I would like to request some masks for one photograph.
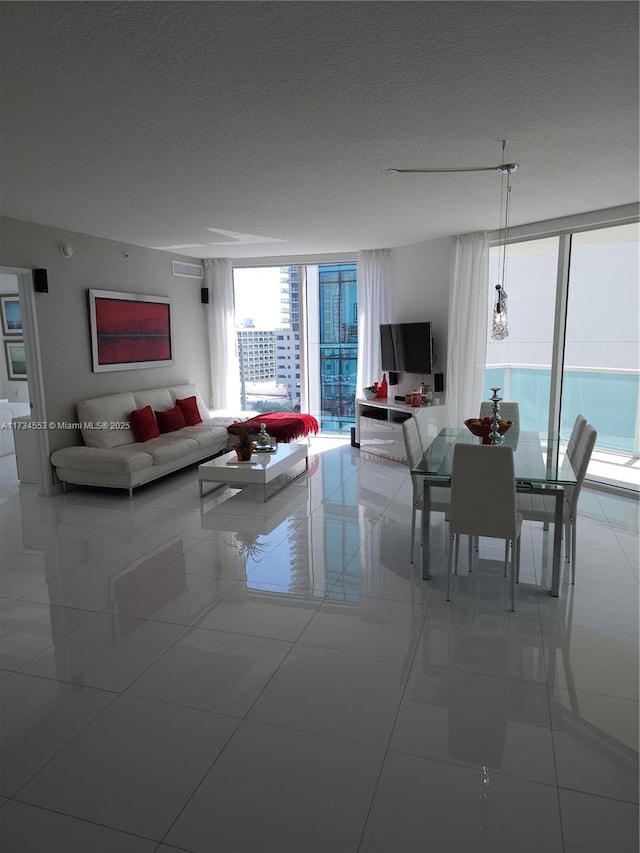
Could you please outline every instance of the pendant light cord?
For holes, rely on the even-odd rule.
[[[502,264],[499,299],[506,295],[504,288],[506,280],[507,250],[509,223],[510,191],[510,184],[511,170],[505,162],[505,154],[506,140],[502,139],[502,163],[504,168],[501,170],[502,178],[501,189],[500,220],[502,224],[502,217],[504,211],[504,222],[502,238]]]

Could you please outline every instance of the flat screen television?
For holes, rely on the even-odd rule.
[[[430,322],[419,322],[417,323],[386,324],[380,325],[382,369],[386,371],[405,372],[420,374],[433,374],[433,342]]]
[[[391,324],[383,324],[380,326],[381,348],[381,366],[383,371],[392,372],[397,372],[395,349],[393,339],[393,328]]]
[[[394,325],[393,332],[397,367],[398,371],[421,374],[431,374],[433,369],[433,349],[431,327],[431,322],[421,322],[417,323],[406,323]]]

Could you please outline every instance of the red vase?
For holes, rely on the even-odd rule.
[[[388,386],[386,378],[386,374],[383,373],[382,380],[380,384],[378,393],[377,398],[383,400],[387,400],[388,390]]]

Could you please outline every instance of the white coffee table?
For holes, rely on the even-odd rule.
[[[251,485],[249,484],[263,485],[265,502],[308,469],[308,444],[293,444],[279,443],[275,452],[265,453],[254,453],[250,463],[238,462],[235,452],[227,453],[206,462],[198,466],[199,486],[200,498],[204,497],[203,483],[214,482],[218,484],[215,488],[225,484]],[[287,480],[270,494],[268,494],[268,484],[291,469],[298,463],[305,461],[304,470]]]

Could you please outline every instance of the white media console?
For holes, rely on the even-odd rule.
[[[413,415],[416,409],[402,402],[393,402],[389,399],[368,401],[364,399],[356,398],[356,422],[354,435],[355,443],[363,452],[406,464],[407,460],[402,430],[402,422]],[[439,432],[445,425],[445,405],[433,405],[424,408],[429,412],[429,431],[434,439]]]

